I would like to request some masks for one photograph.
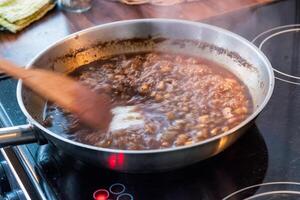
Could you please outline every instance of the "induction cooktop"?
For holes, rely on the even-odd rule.
[[[274,92],[269,103],[246,134],[233,145],[223,152],[216,156],[188,167],[168,172],[148,174],[132,174],[115,172],[86,164],[77,160],[61,151],[51,144],[32,144],[6,148],[2,152],[10,165],[17,172],[13,173],[21,187],[16,193],[19,198],[30,199],[69,200],[77,199],[90,200],[154,200],[173,200],[226,199],[230,200],[249,199],[300,199],[300,59],[300,2],[296,0],[275,1],[275,2],[241,10],[205,20],[203,22],[222,27],[238,34],[253,42],[269,59],[274,69],[276,80]],[[0,81],[0,116],[2,126],[8,126],[22,124],[26,122],[17,104],[15,94],[16,81],[8,78]],[[2,194],[4,199],[7,191]],[[19,193],[26,193],[22,197]]]

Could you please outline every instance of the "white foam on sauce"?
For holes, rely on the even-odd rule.
[[[136,106],[119,106],[112,109],[113,118],[110,124],[109,130],[112,132],[124,129],[128,129],[130,127],[140,127],[144,126],[145,122],[143,115],[137,111]]]

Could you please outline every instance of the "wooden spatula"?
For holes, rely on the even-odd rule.
[[[23,83],[42,97],[55,103],[65,109],[73,113],[85,124],[93,128],[107,129],[112,118],[111,109],[111,100],[106,94],[98,94],[92,91],[78,82],[62,74],[46,70],[38,69],[24,69],[17,65],[7,60],[0,58],[0,70],[1,70],[15,78],[22,79]]]

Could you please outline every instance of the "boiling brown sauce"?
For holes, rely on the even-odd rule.
[[[45,122],[51,122],[50,129],[60,132],[66,137],[84,143],[107,148],[139,150],[144,149],[156,149],[187,145],[190,145],[222,133],[229,130],[237,125],[253,112],[253,104],[247,88],[236,76],[218,64],[201,58],[181,55],[157,52],[149,52],[145,53],[117,55],[81,67],[69,74],[99,93],[104,92],[111,96],[113,103],[113,107],[124,106],[135,106],[134,111],[139,113],[145,123],[115,130],[111,129],[107,132],[91,130],[81,125],[76,117],[51,104],[47,108]]]

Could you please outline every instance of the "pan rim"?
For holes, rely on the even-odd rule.
[[[18,81],[17,90],[17,100],[22,112],[26,117],[29,122],[47,134],[54,138],[73,145],[92,150],[105,152],[110,153],[135,154],[151,154],[184,150],[207,144],[220,139],[233,133],[240,129],[252,121],[259,114],[269,101],[272,95],[274,88],[275,79],[273,70],[271,64],[265,55],[252,43],[241,36],[222,28],[207,24],[203,23],[190,21],[186,20],[168,19],[162,18],[150,18],[146,19],[125,20],[103,24],[99,25],[76,32],[65,37],[50,45],[33,58],[24,68],[30,68],[34,62],[46,52],[50,49],[55,47],[63,43],[68,40],[75,38],[82,34],[100,29],[105,27],[116,26],[120,24],[124,25],[134,23],[143,23],[147,22],[156,23],[179,23],[187,25],[191,25],[199,28],[204,27],[212,30],[217,31],[237,39],[256,53],[258,57],[264,64],[266,68],[268,74],[269,82],[269,87],[264,99],[262,103],[258,107],[255,112],[250,115],[238,125],[228,131],[221,134],[196,143],[191,145],[176,147],[171,147],[162,149],[140,150],[130,150],[112,149],[99,147],[71,140],[51,131],[43,126],[30,115],[25,106],[22,97],[22,81],[20,80]]]

